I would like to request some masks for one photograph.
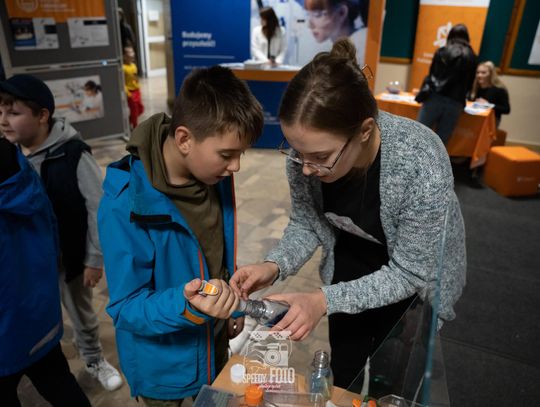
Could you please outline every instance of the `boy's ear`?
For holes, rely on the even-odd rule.
[[[363,143],[369,140],[375,129],[376,125],[375,119],[371,117],[366,119],[365,119],[361,126],[360,133],[360,138],[362,143]]]
[[[50,112],[48,109],[44,109],[44,108],[39,111],[38,116],[40,124],[48,124],[48,121],[50,116]]]
[[[178,148],[182,154],[188,154],[191,150],[192,146],[194,142],[194,139],[192,134],[188,128],[184,126],[178,126],[175,131],[174,137],[175,143]]]

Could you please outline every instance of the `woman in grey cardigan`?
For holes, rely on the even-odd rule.
[[[323,251],[320,272],[323,285],[317,292],[274,295],[270,298],[289,302],[290,310],[279,323],[280,329],[291,331],[293,340],[304,340],[325,313],[329,315],[329,332],[336,386],[347,387],[364,364],[366,357],[374,351],[416,296],[429,297],[438,282],[441,288],[439,322],[455,318],[453,306],[461,294],[465,281],[466,262],[464,225],[456,195],[453,190],[453,178],[447,152],[437,135],[419,123],[378,111],[366,79],[356,61],[354,47],[348,40],[338,40],[330,53],[320,53],[293,78],[284,95],[280,109],[281,127],[292,150],[279,149],[288,154],[287,173],[290,186],[292,206],[290,221],[279,244],[267,256],[264,263],[242,267],[232,277],[231,286],[244,296],[269,285],[279,277],[284,279],[298,271],[320,245]]]

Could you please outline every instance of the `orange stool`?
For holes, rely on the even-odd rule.
[[[504,196],[520,196],[533,195],[537,193],[540,182],[540,155],[524,147],[514,146],[502,146],[498,147],[492,147],[489,153],[484,173],[484,182],[498,193]]]

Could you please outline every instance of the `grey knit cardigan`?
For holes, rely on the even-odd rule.
[[[292,205],[289,223],[279,244],[269,252],[265,260],[275,262],[279,267],[281,280],[296,273],[314,253],[318,246],[322,246],[322,260],[320,266],[320,274],[327,303],[327,313],[357,313],[397,302],[417,293],[424,299],[433,299],[434,287],[440,285],[439,327],[446,321],[455,318],[454,305],[460,296],[466,280],[466,257],[464,224],[458,201],[453,189],[453,177],[448,155],[438,136],[428,128],[414,121],[380,111],[377,121],[381,133],[380,208],[381,221],[388,247],[389,263],[373,273],[355,280],[331,284],[334,270],[334,248],[338,231],[328,222],[323,211],[321,181],[316,177],[303,176],[301,166],[288,160],[287,169]]]

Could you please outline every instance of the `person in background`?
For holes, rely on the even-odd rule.
[[[127,46],[135,47],[135,37],[132,28],[126,20],[125,13],[123,9],[119,7],[118,10],[119,23],[121,40],[122,49]]]
[[[345,38],[337,41],[330,52],[320,53],[291,80],[282,99],[279,116],[283,132],[292,149],[279,148],[287,156],[287,173],[291,195],[291,216],[283,236],[276,247],[268,253],[264,263],[240,267],[232,277],[229,285],[244,298],[254,291],[268,286],[278,278],[284,279],[296,273],[313,255],[318,247],[323,246],[319,273],[324,286],[312,292],[272,295],[267,298],[290,303],[290,310],[273,328],[290,331],[292,340],[304,340],[324,315],[328,314],[332,369],[337,387],[347,388],[417,295],[426,300],[433,295],[437,280],[442,287],[438,312],[439,326],[455,317],[454,305],[460,296],[465,282],[466,265],[464,224],[457,198],[448,154],[435,133],[417,122],[379,111],[367,80],[356,60],[356,50],[350,41]]]
[[[238,298],[226,283],[236,270],[236,218],[233,176],[240,168],[240,157],[260,135],[263,127],[263,110],[245,83],[235,77],[231,69],[215,66],[210,68],[193,70],[185,79],[175,102],[172,118],[163,113],[154,115],[136,127],[127,145],[129,155],[108,167],[104,185],[105,192],[98,213],[99,232],[104,254],[110,298],[107,310],[114,323],[121,366],[131,387],[131,396],[141,397],[148,406],[179,406],[184,398],[195,396],[204,384],[210,384],[228,360],[228,340],[241,332],[243,319],[230,318],[238,303]],[[201,278],[219,286],[221,295],[204,297],[196,293],[201,284]]]
[[[103,117],[104,113],[103,108],[103,97],[100,84],[99,86],[95,81],[90,80],[85,83],[84,88],[84,96],[78,108],[81,114],[86,118],[98,118]]]
[[[501,119],[501,115],[510,113],[509,95],[506,87],[499,78],[494,64],[490,61],[480,62],[476,70],[476,75],[469,99],[483,104],[488,103],[493,104],[496,118],[497,127],[499,127]]]
[[[342,37],[348,37],[355,46],[357,50],[357,59],[360,66],[363,66],[365,59],[365,52],[367,36],[367,29],[369,10],[369,0],[305,0],[304,5],[308,19],[308,25],[311,30],[315,40],[319,43],[329,40],[333,43]]]
[[[54,119],[55,102],[51,91],[43,81],[31,75],[20,74],[13,76],[0,84],[0,130],[8,140],[19,145],[21,150],[41,177],[58,221],[59,241],[61,253],[61,262],[58,275],[62,301],[72,322],[77,346],[84,361],[86,369],[107,390],[112,391],[122,386],[122,378],[116,369],[103,357],[99,336],[99,322],[92,303],[92,291],[103,275],[103,259],[98,237],[96,216],[98,204],[102,194],[101,183],[101,170],[92,156],[88,145],[81,140],[81,135],[63,119]]]
[[[424,84],[428,85],[429,91],[426,98],[422,100],[416,99],[422,103],[417,120],[428,127],[434,129],[445,145],[451,136],[466,103],[466,97],[472,86],[475,77],[477,58],[470,45],[470,40],[467,27],[461,23],[453,26],[448,35],[446,45],[440,48],[435,52],[428,75],[424,80]]]
[[[135,61],[135,55],[134,48],[128,45],[123,48],[123,67],[125,86],[125,91],[127,96],[127,100],[130,113],[129,116],[130,127],[133,129],[138,125],[138,118],[144,111],[144,106],[142,102],[142,98],[140,88],[138,77],[138,70]]]
[[[56,222],[51,205],[38,175],[16,147],[4,137],[0,137],[0,319],[0,395],[4,406],[21,407],[16,390],[23,375],[27,376],[41,395],[54,406],[73,406],[90,407],[90,403],[71,372],[67,361],[61,349],[60,341],[63,331],[57,268],[58,252]]]
[[[251,37],[251,53],[253,59],[269,63],[273,66],[283,63],[287,49],[285,29],[281,26],[273,8],[269,7],[262,7],[259,12],[261,24],[253,29]]]

